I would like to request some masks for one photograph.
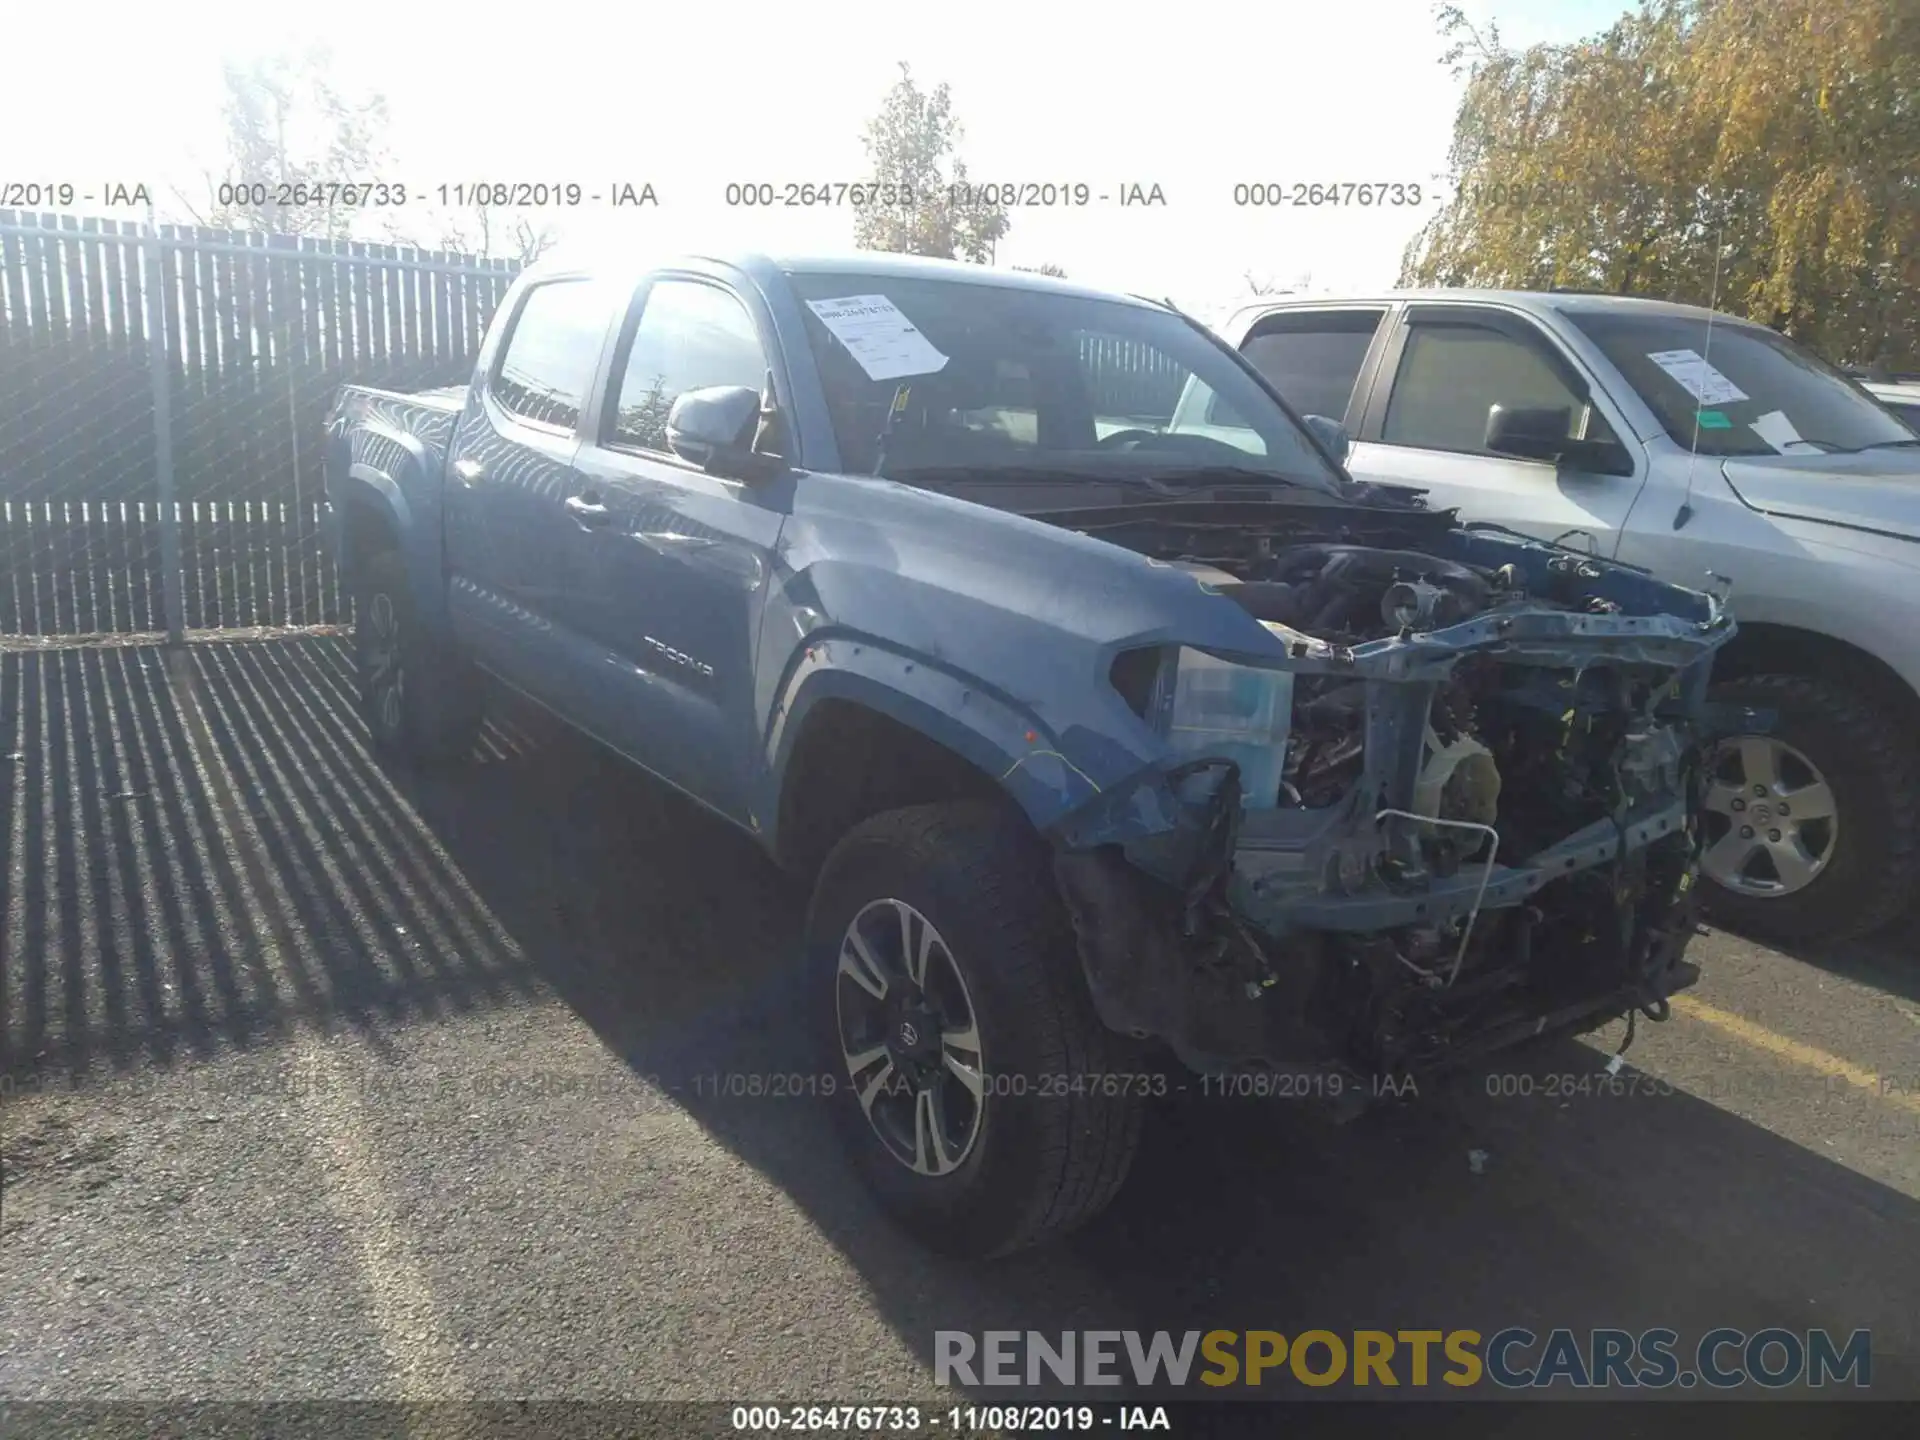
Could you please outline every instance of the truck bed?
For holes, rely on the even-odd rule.
[[[425,448],[436,473],[465,401],[466,386],[451,386],[410,393],[358,385],[342,386],[329,419],[328,432],[345,443],[342,452],[328,456],[342,477],[349,462],[367,462],[405,485],[401,471],[412,468],[390,437],[397,433],[414,436]]]
[[[342,399],[351,394],[417,403],[431,408],[459,412],[469,387],[464,383],[417,391],[397,391],[374,386],[351,384],[342,387]]]

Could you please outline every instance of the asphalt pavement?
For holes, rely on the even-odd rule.
[[[344,640],[313,638],[0,654],[4,1196],[0,1211],[0,1398],[593,1398],[935,1402],[935,1330],[1499,1328],[1871,1329],[1876,1396],[1920,1396],[1920,963],[1910,931],[1836,953],[1788,955],[1718,933],[1694,944],[1707,972],[1666,1025],[1640,1024],[1619,1083],[1595,1084],[1619,1026],[1333,1129],[1273,1100],[1171,1097],[1154,1112],[1131,1183],[1111,1212],[1063,1247],[982,1267],[934,1259],[887,1226],[841,1166],[817,1098],[746,1093],[741,1076],[802,1076],[812,1068],[791,956],[804,897],[742,837],[578,742],[507,728],[466,771],[396,784],[366,753]]]

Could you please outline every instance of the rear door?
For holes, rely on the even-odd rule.
[[[518,297],[502,339],[454,434],[443,492],[451,610],[460,635],[482,665],[569,715],[577,702],[577,658],[570,665],[554,638],[572,529],[562,508],[579,442],[577,433],[612,316],[602,286],[581,275],[530,284]]]
[[[751,483],[714,476],[670,451],[664,425],[674,399],[691,390],[721,385],[763,389],[771,374],[782,413],[793,413],[769,318],[757,293],[702,275],[666,271],[640,285],[613,352],[608,382],[575,465],[565,624],[589,638],[604,656],[594,731],[622,752],[718,811],[752,827],[746,801],[758,767],[753,679],[758,622],[794,485],[791,471]],[[762,448],[789,454],[776,434]]]
[[[1637,472],[1632,475],[1599,474],[1549,462],[1494,454],[1484,442],[1490,406],[1569,409],[1569,437],[1597,440],[1631,433],[1582,370],[1536,323],[1518,313],[1480,306],[1416,304],[1408,305],[1382,355],[1378,378],[1363,403],[1347,468],[1357,477],[1424,488],[1434,508],[1457,508],[1464,521],[1493,521],[1530,535],[1613,555],[1644,474],[1645,452],[1637,443],[1626,447]]]

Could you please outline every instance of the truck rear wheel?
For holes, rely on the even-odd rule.
[[[1125,1073],[1124,1042],[1103,1026],[1092,1009],[1044,845],[1019,817],[989,802],[918,806],[884,813],[857,826],[831,851],[816,885],[806,927],[807,970],[820,1004],[818,1025],[835,1118],[855,1167],[889,1213],[930,1248],[975,1259],[1001,1255],[1055,1238],[1100,1212],[1122,1186],[1139,1138],[1145,1081]]]
[[[1904,911],[1920,884],[1920,769],[1913,742],[1896,718],[1871,700],[1837,684],[1804,676],[1763,674],[1715,685],[1714,699],[1775,712],[1778,721],[1768,734],[1732,737],[1713,754],[1706,804],[1702,897],[1710,918],[1756,937],[1786,941],[1824,941],[1852,939],[1882,928]]]
[[[421,633],[404,560],[395,550],[373,554],[364,565],[355,592],[354,650],[359,677],[360,708],[377,754],[418,764],[461,759],[473,749],[482,719],[478,677],[469,666]]]

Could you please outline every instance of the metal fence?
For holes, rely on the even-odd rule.
[[[1173,414],[1190,372],[1174,358],[1149,345],[1127,340],[1088,337],[1081,342],[1081,358],[1096,415],[1165,419]]]
[[[348,617],[319,535],[321,425],[339,385],[354,382],[415,389],[465,381],[487,324],[518,265],[396,246],[0,211],[0,635],[66,635],[333,623]]]
[[[340,384],[353,382],[409,389],[464,383],[490,318],[518,269],[516,263],[374,244],[0,210],[0,636],[66,636],[337,623],[349,617],[319,531],[321,424]],[[1083,360],[1099,414],[1164,418],[1173,410],[1186,372],[1159,351],[1127,341],[1089,339]]]

